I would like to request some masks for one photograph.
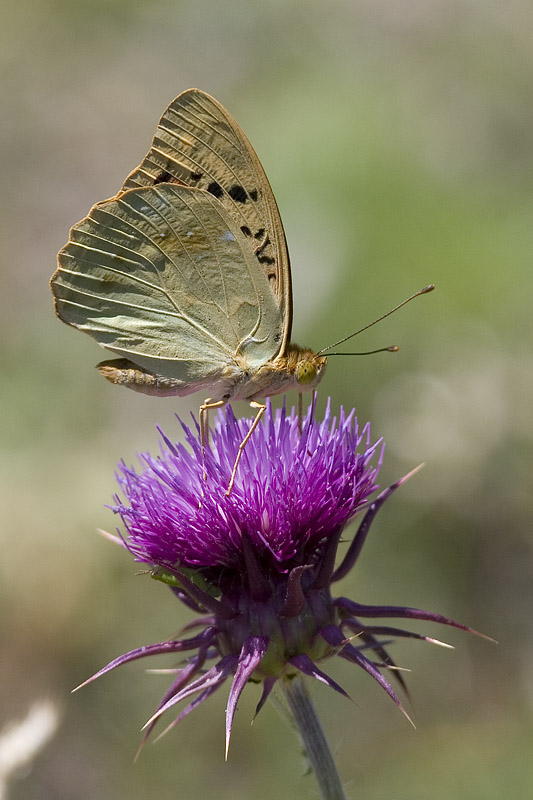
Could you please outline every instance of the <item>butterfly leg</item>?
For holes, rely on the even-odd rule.
[[[199,409],[200,436],[203,464],[203,480],[207,481],[207,473],[205,467],[205,449],[209,443],[209,426],[208,413],[210,409],[219,408],[226,404],[225,400],[214,402],[208,398],[204,402]]]
[[[200,436],[202,452],[209,443],[209,427],[208,414],[209,410],[222,407],[226,404],[226,400],[217,401],[215,402],[208,398],[204,402],[199,409]]]
[[[249,406],[257,410],[257,414],[248,432],[240,444],[233,468],[229,484],[225,494],[229,496],[233,487],[238,465],[245,447],[251,436],[258,424],[266,409],[266,405],[255,401],[251,401]]]
[[[301,391],[298,394],[298,429],[300,436],[302,435],[303,425],[303,397]]]

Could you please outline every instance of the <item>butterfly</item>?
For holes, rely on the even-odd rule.
[[[98,343],[121,357],[99,363],[98,370],[109,381],[147,394],[184,396],[200,390],[209,396],[199,409],[203,445],[208,437],[207,411],[235,400],[247,400],[257,413],[250,430],[240,446],[227,492],[231,491],[241,453],[266,408],[264,398],[295,388],[300,393],[316,388],[326,369],[326,356],[290,342],[292,315],[291,271],[285,235],[275,198],[261,163],[240,126],[218,101],[201,90],[191,89],[180,94],[162,114],[147,156],[129,176],[115,196],[93,206],[87,217],[72,227],[68,243],[59,252],[57,269],[50,282],[59,319],[93,336]]]

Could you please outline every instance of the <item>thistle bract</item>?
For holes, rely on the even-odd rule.
[[[412,608],[363,605],[345,597],[332,597],[331,586],[354,566],[373,519],[382,504],[409,475],[378,494],[377,478],[383,451],[381,442],[372,443],[368,424],[360,431],[354,412],[332,415],[329,403],[323,421],[317,421],[311,408],[301,427],[296,412],[273,411],[269,402],[263,420],[246,445],[230,495],[226,491],[238,449],[252,421],[236,419],[230,407],[220,412],[208,447],[202,449],[198,425],[191,429],[182,423],[186,443],[173,444],[162,432],[159,456],[140,455],[140,470],[119,464],[118,481],[122,492],[112,509],[121,516],[125,529],[122,541],[138,561],[148,564],[153,576],[170,585],[176,596],[200,616],[186,627],[192,636],[138,648],[115,659],[89,680],[131,660],[160,653],[184,653],[173,680],[146,727],[146,737],[163,713],[189,699],[171,724],[171,728],[231,677],[226,716],[227,744],[239,695],[249,681],[263,684],[259,711],[277,680],[289,680],[299,673],[321,681],[342,694],[347,693],[318,665],[333,656],[341,656],[366,670],[401,708],[396,692],[383,673],[395,666],[381,638],[407,637],[437,641],[396,627],[368,624],[366,619],[402,617],[424,619],[471,630],[442,616]],[[336,567],[337,548],[343,528],[358,512],[364,516],[341,564]],[[401,686],[404,682],[399,673],[394,673]]]

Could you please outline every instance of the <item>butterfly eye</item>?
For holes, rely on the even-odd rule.
[[[315,365],[311,362],[306,360],[302,360],[297,364],[296,371],[296,379],[299,384],[310,384],[315,380],[317,373]]]

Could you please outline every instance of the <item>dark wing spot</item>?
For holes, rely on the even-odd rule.
[[[274,341],[277,342],[279,342],[281,339],[282,338],[280,333],[278,332],[277,332],[274,337]]]
[[[249,192],[249,195],[252,200],[252,201],[256,202],[258,198],[258,194],[257,190],[254,189]]]
[[[247,195],[245,189],[239,185],[235,185],[230,188],[228,192],[231,198],[236,202],[242,203],[246,203],[247,199]]]
[[[262,239],[265,233],[265,229],[264,228],[260,228],[254,235],[254,238],[258,240]]]
[[[268,280],[274,282],[276,279],[276,273],[274,272],[269,272],[267,278],[268,276]]]
[[[155,177],[153,185],[165,183],[177,185],[186,186],[189,185],[184,181],[177,177],[173,176],[170,172],[166,171],[162,171],[159,175]]]
[[[242,225],[240,229],[243,234],[248,237],[249,237],[252,235],[249,227],[245,225]]]
[[[223,194],[223,190],[221,186],[216,182],[212,182],[207,186],[207,191],[217,198],[220,198]]]
[[[203,174],[198,172],[191,172],[190,177],[191,181],[196,182],[200,180],[203,176]]]
[[[167,171],[162,171],[159,175],[155,177],[154,181],[154,185],[161,183],[165,183],[171,181],[172,179],[172,174]]]
[[[258,262],[262,264],[266,264],[271,265],[275,264],[275,258],[269,256],[259,255],[258,256]]]

